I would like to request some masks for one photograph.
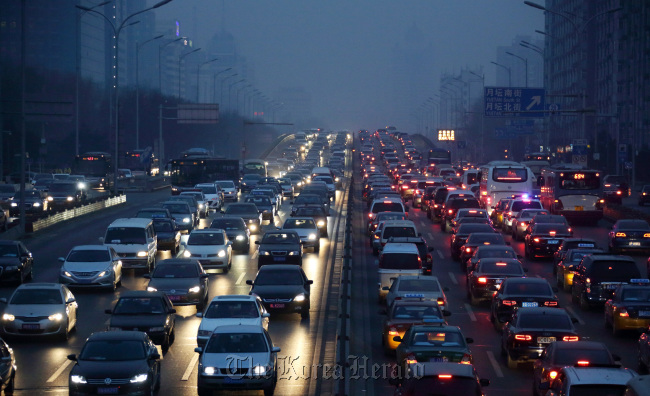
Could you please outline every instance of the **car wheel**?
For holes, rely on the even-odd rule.
[[[168,350],[171,344],[171,335],[167,335],[163,341],[161,345],[161,349],[165,354]]]
[[[198,387],[197,390],[198,396],[211,396],[213,395],[213,391],[210,389],[209,389],[202,387]]]
[[[5,394],[13,394],[15,387],[15,373],[14,373],[8,382],[4,390]]]
[[[320,245],[318,242],[318,244],[314,246],[314,253],[319,253],[320,249]]]

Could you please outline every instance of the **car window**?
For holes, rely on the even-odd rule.
[[[142,342],[133,340],[99,340],[95,341],[88,341],[84,346],[79,356],[79,360],[104,361],[118,361],[141,360],[146,358],[146,351]]]
[[[299,238],[294,232],[280,233],[275,232],[273,233],[266,233],[262,239],[261,243],[266,244],[292,244],[299,243]]]
[[[160,314],[165,312],[165,307],[163,301],[158,297],[121,297],[118,301],[112,313],[118,314]]]
[[[226,318],[255,318],[260,316],[260,312],[253,301],[214,301],[209,306],[204,315],[205,318],[213,319]]]
[[[268,352],[268,346],[262,333],[218,333],[212,335],[205,348],[205,353],[239,353],[259,353]]]
[[[434,292],[439,292],[440,288],[437,282],[429,280],[423,280],[409,279],[407,280],[401,280],[399,283],[399,291],[411,291]]]
[[[107,250],[72,250],[66,259],[67,262],[99,262],[110,261],[110,256]]]
[[[255,280],[254,285],[299,285],[303,284],[303,279],[300,273],[296,271],[290,270],[268,270],[259,272]]]
[[[39,304],[63,304],[61,293],[58,289],[24,289],[22,290],[16,290],[10,301],[10,304],[20,305]]]
[[[0,245],[0,257],[18,257],[18,246],[16,245]]]
[[[187,245],[225,245],[225,240],[222,232],[192,232],[189,236],[187,243]]]
[[[152,278],[197,278],[199,275],[199,271],[197,265],[188,263],[188,264],[177,264],[158,264],[151,275]]]

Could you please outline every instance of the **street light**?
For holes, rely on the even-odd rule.
[[[119,34],[125,26],[129,26],[139,22],[139,21],[126,25],[126,22],[133,17],[148,11],[162,6],[172,1],[173,0],[163,0],[150,7],[127,16],[117,27],[110,19],[103,14],[91,8],[79,5],[75,5],[77,8],[87,12],[91,12],[100,16],[106,20],[114,32],[115,42],[115,60],[114,64],[115,72],[115,84],[114,88],[115,92],[115,151],[113,168],[113,183],[114,195],[118,195],[117,184],[117,179],[119,164]]]
[[[228,105],[228,109],[229,111],[232,110],[231,101],[231,91],[233,86],[235,85],[243,82],[247,80],[243,79],[242,79],[240,80],[229,84]]]
[[[481,111],[481,144],[482,150],[480,151],[481,153],[481,161],[485,161],[486,152],[485,147],[485,136],[484,125],[485,115],[483,111]],[[482,91],[486,90],[485,89],[484,74],[483,75],[479,75],[475,73],[470,70],[468,70],[469,73],[481,79],[482,87]],[[485,103],[483,103],[482,109],[485,109]],[[483,99],[484,101],[484,95],[482,95]]]
[[[220,107],[222,103],[223,105],[223,83],[227,80],[233,77],[238,76],[238,73],[235,73],[231,75],[224,78],[220,83]]]
[[[159,35],[140,44],[136,43],[136,149],[139,149],[139,51],[141,47],[148,43],[161,38],[165,35]]]
[[[525,86],[527,89],[528,85],[528,62],[527,58],[524,58],[508,51],[504,52],[509,55],[519,59],[523,61],[525,65]]]
[[[238,115],[240,113],[239,102],[239,93],[244,89],[248,88],[252,86],[252,84],[250,84],[240,87],[238,87],[236,95],[236,111]]]
[[[198,48],[186,53],[179,56],[178,73],[178,98],[180,101],[181,97],[181,64],[183,59],[187,56],[200,50],[202,48]]]
[[[214,74],[213,77],[213,85],[212,83],[213,91],[213,98],[212,100],[214,104],[216,101],[216,83],[217,77],[221,74],[230,70],[232,70],[232,66],[228,68]]]
[[[159,81],[159,91],[162,97],[162,79],[161,74],[162,66],[161,53],[163,48],[169,45],[184,39],[186,39],[186,37],[181,37],[167,43],[163,45],[159,46],[159,61],[158,65]]]
[[[206,61],[202,63],[197,66],[197,91],[196,102],[199,103],[199,90],[200,92],[199,86],[200,68],[205,65],[216,61],[220,58],[214,58],[214,59],[207,61]]]
[[[511,68],[493,61],[491,61],[491,63],[497,66],[504,68],[508,73],[508,82],[509,80],[508,86],[510,86],[512,85],[511,80]]]

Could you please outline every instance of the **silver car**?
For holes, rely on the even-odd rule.
[[[13,293],[9,299],[0,298],[0,303],[5,304],[5,308],[1,320],[0,333],[4,336],[56,336],[64,340],[68,339],[70,333],[77,323],[77,310],[78,306],[75,298],[71,291],[64,285],[57,283],[30,283],[20,285]]]
[[[82,245],[74,247],[68,254],[67,257],[59,257],[59,261],[63,263],[59,276],[59,282],[68,286],[92,288],[107,288],[113,292],[121,282],[122,278],[122,263],[117,253],[112,247],[104,245]]]

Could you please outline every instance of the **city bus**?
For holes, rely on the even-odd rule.
[[[260,159],[249,159],[245,160],[242,168],[242,174],[256,174],[262,177],[267,177],[267,164],[264,160]]]
[[[444,149],[438,148],[434,148],[429,150],[425,159],[422,160],[421,163],[422,172],[427,175],[434,175],[436,172],[438,166],[443,165],[447,165],[451,166],[451,155],[449,151]]]
[[[491,214],[496,204],[503,198],[507,198],[516,195],[522,196],[531,195],[535,178],[531,170],[527,167],[519,163],[510,161],[493,161],[481,167],[481,178],[479,184],[479,200],[482,206]]]
[[[142,172],[151,176],[156,176],[160,171],[158,158],[155,156],[150,146],[144,149],[138,149],[126,152],[121,167],[137,172]]]
[[[602,175],[600,171],[587,169],[582,169],[568,165],[545,168],[537,182],[540,188],[540,199],[544,208],[555,214],[563,215],[569,220],[577,220],[595,224],[603,217],[603,211],[604,201],[603,196]]]
[[[228,159],[215,157],[195,158],[188,157],[180,159],[170,160],[169,167],[170,179],[172,187],[172,195],[180,194],[180,192],[193,189],[196,184],[203,183],[210,183],[219,180],[231,180],[238,186],[239,174],[239,160]]]
[[[537,152],[535,153],[529,153],[524,155],[524,161],[545,161],[550,162],[551,158],[550,154],[545,153]]]
[[[113,166],[111,154],[104,152],[87,152],[83,154],[75,156],[73,170],[73,174],[85,175],[89,188],[110,189],[113,177]]]

